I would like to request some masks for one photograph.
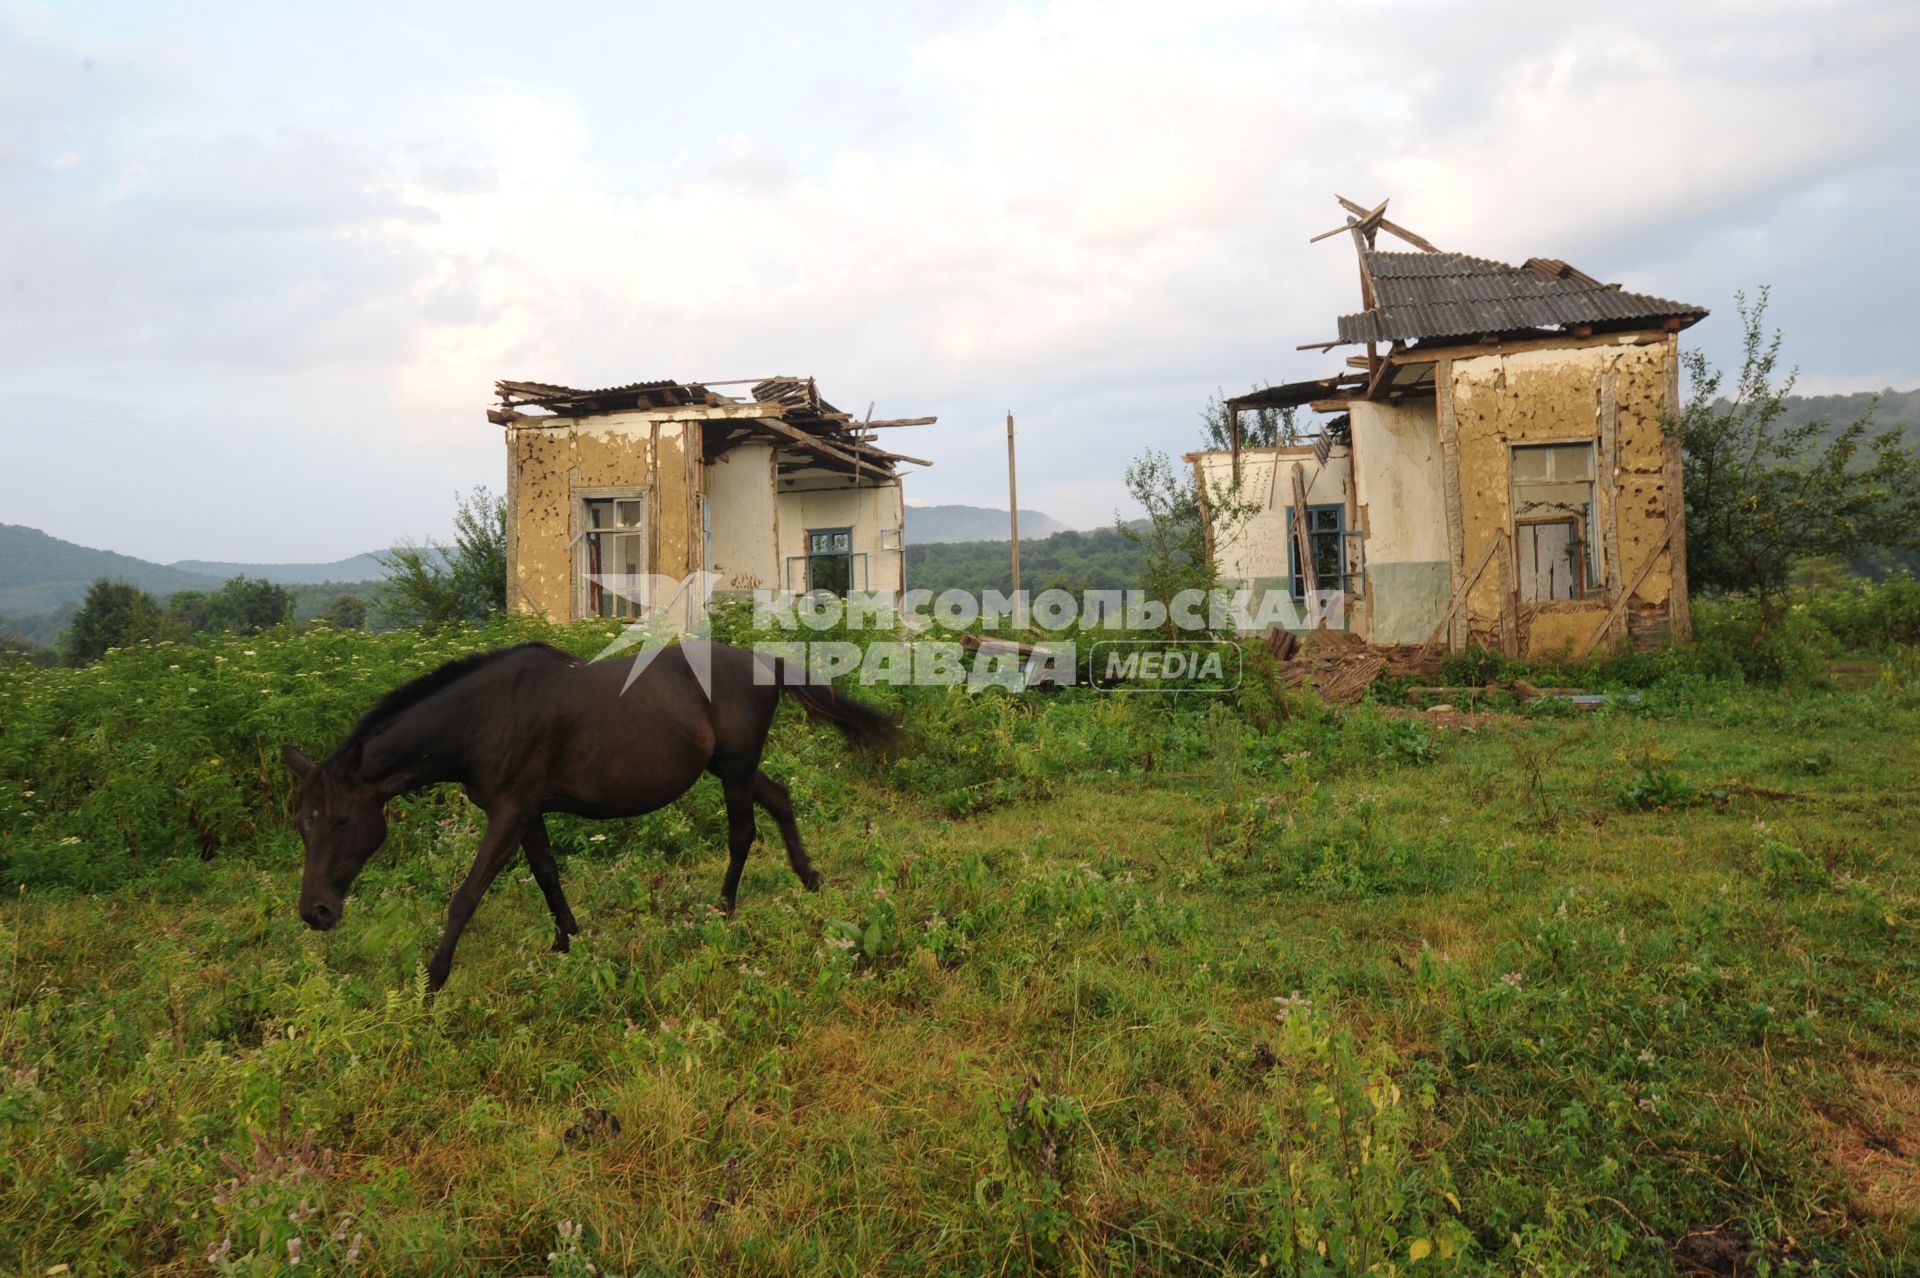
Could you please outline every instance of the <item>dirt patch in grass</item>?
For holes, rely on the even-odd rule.
[[[1822,1111],[1823,1136],[1828,1158],[1852,1186],[1862,1206],[1880,1220],[1920,1224],[1920,1080],[1910,1075],[1897,1075],[1879,1067],[1860,1065],[1849,1071],[1852,1095],[1845,1108]]]
[[[1714,1228],[1689,1232],[1677,1239],[1673,1246],[1673,1256],[1678,1273],[1697,1275],[1712,1275],[1716,1278],[1742,1278],[1755,1272],[1753,1261],[1755,1250],[1750,1240],[1737,1229]]]

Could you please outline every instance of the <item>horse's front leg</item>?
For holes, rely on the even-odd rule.
[[[549,836],[542,816],[536,815],[527,823],[522,843],[529,865],[549,907],[556,928],[555,951],[565,952],[569,949],[570,936],[580,931],[562,890]]]
[[[457,942],[486,889],[511,857],[526,831],[528,815],[520,810],[502,809],[491,811],[476,859],[468,875],[450,901],[445,931],[429,967],[429,990],[438,990],[446,981]]]

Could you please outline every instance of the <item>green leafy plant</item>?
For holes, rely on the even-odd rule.
[[[1436,1103],[1430,1085],[1409,1096],[1396,1078],[1397,1058],[1384,1043],[1362,1047],[1354,1035],[1294,995],[1284,1001],[1275,1057],[1278,1064],[1266,1126],[1268,1170],[1259,1198],[1266,1222],[1264,1263],[1285,1274],[1350,1275],[1399,1272],[1414,1265],[1454,1268],[1463,1260],[1471,1238],[1458,1219],[1459,1206],[1445,1162],[1419,1159],[1414,1152],[1421,1117]]]
[[[976,1187],[976,1196],[985,1202],[991,1189],[998,1187],[997,1214],[1009,1230],[1007,1241],[1037,1272],[1061,1271],[1073,1249],[1074,1233],[1080,1224],[1075,1188],[1078,1134],[1088,1119],[1078,1099],[1046,1090],[1037,1078],[1029,1078],[997,1108],[1005,1133],[1005,1171],[998,1177],[984,1178]]]

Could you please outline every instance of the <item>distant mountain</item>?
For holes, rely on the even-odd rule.
[[[50,612],[63,604],[80,601],[92,580],[102,577],[124,580],[160,596],[180,590],[217,588],[223,580],[113,552],[79,546],[25,526],[0,524],[0,613],[30,614]]]
[[[284,584],[304,584],[382,579],[387,574],[374,553],[365,553],[341,560],[322,563],[249,563],[189,560],[176,561],[171,567],[185,572],[212,577],[222,582],[238,575]]]
[[[84,547],[25,526],[0,524],[0,614],[23,617],[50,613],[81,600],[91,582],[102,577],[129,582],[161,598],[182,590],[212,591],[234,576],[249,576],[289,585],[377,582],[387,575],[370,553],[330,563],[263,564],[184,560],[169,566],[110,551]]]
[[[936,543],[1010,540],[1008,509],[965,505],[909,506],[905,508],[905,540],[909,545]],[[1023,541],[1069,530],[1065,524],[1041,512],[1023,509],[1020,513],[1020,532]]]

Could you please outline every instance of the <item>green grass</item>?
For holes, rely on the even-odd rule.
[[[394,844],[367,868],[335,933],[309,933],[292,913],[301,852],[274,815],[284,782],[226,743],[241,799],[198,779],[202,816],[246,834],[213,856],[129,860],[70,792],[21,798],[38,768],[79,784],[80,701],[115,673],[33,672],[12,687],[0,803],[14,845],[1,868],[26,889],[0,906],[0,1267],[7,1272],[284,1272],[297,1236],[303,1273],[1215,1273],[1668,1273],[1689,1262],[1740,1272],[1910,1272],[1920,1264],[1919,840],[1912,815],[1920,703],[1909,663],[1845,689],[1651,691],[1641,710],[1539,718],[1443,737],[1367,706],[1340,716],[1305,710],[1263,734],[1227,706],[1074,693],[1046,702],[940,692],[893,699],[924,748],[884,766],[844,758],[833,735],[783,713],[769,770],[790,778],[825,890],[800,893],[776,848],[755,851],[731,922],[712,911],[724,858],[714,787],[645,822],[567,825],[561,873],[586,932],[564,956],[525,869],[502,875],[466,934],[446,990],[424,998],[422,966],[479,833],[469,809],[447,796],[402,802]],[[361,697],[355,682],[304,704],[319,735]],[[224,677],[280,685],[233,648]],[[95,750],[145,750],[137,724]]]

